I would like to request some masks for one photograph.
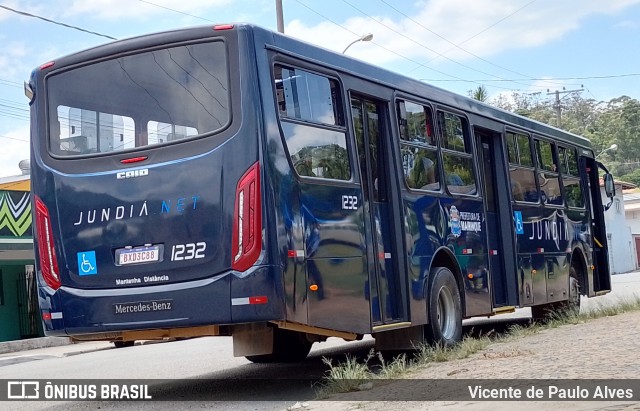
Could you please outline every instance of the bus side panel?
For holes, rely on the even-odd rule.
[[[465,317],[491,313],[486,242],[483,231],[491,228],[486,226],[482,202],[476,200],[454,199],[429,195],[416,196],[406,191],[404,195],[405,224],[407,247],[409,251],[409,278],[411,290],[411,323],[421,324],[426,322],[425,287],[435,250],[443,246],[448,247],[454,253],[461,271],[463,288],[465,295]]]
[[[280,274],[275,273],[273,278],[282,284],[284,317],[289,321],[308,325],[307,310],[307,289],[304,254],[303,224],[300,209],[300,186],[288,161],[277,118],[277,110],[274,103],[271,64],[264,47],[256,47],[257,73],[260,85],[264,136],[263,143],[263,160],[264,174],[268,176],[263,185],[265,192],[265,233],[272,245],[268,251]],[[254,39],[258,44],[272,42],[272,36]]]
[[[366,256],[366,247],[364,239],[363,207],[353,210],[342,209],[342,198],[358,198],[357,203],[362,204],[361,189],[327,184],[301,183],[301,210],[304,227],[304,240],[308,291],[309,325],[359,333],[366,333],[370,331],[370,308]]]
[[[231,319],[233,323],[251,322],[265,320],[285,320],[284,291],[282,285],[282,271],[280,266],[269,265],[257,267],[245,273],[234,273],[230,276],[231,282]]]
[[[544,260],[538,250],[538,235],[541,240],[543,235],[541,220],[541,209],[540,205],[519,203],[514,202],[513,207],[516,230],[516,245],[518,272],[518,286],[520,298],[519,304],[521,307],[546,302],[546,276],[542,270],[544,270]]]
[[[588,255],[588,246],[585,241],[589,236],[590,229],[586,210],[571,209],[567,210],[555,207],[545,207],[515,203],[513,206],[518,220],[522,222],[520,233],[516,227],[517,238],[519,282],[520,306],[536,305],[565,300],[568,298],[569,271],[573,258],[582,258]]]
[[[447,223],[438,197],[427,195],[422,195],[405,190],[403,194],[403,201],[405,220],[404,228],[405,236],[405,245],[408,255],[408,279],[410,287],[410,304],[411,322],[415,324],[423,324],[427,322],[425,283],[428,276],[432,260],[435,252],[441,245],[447,229]]]
[[[441,202],[448,221],[448,234],[443,240],[445,245],[453,251],[461,271],[465,296],[465,318],[485,314],[492,313],[492,306],[489,288],[488,257],[485,230],[496,228],[486,226],[486,221],[484,217],[484,207],[482,201],[467,199],[448,199],[442,198]]]

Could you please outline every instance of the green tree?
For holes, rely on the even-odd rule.
[[[468,93],[469,97],[482,102],[487,102],[489,97],[487,90],[484,85],[480,85],[474,90],[469,90]]]
[[[618,178],[635,183],[639,182],[640,150],[640,101],[626,96],[622,96],[606,102],[583,98],[577,93],[571,93],[561,100],[561,125],[564,130],[586,137],[591,141],[594,152],[598,157]],[[555,101],[551,99],[544,102],[538,101],[535,94],[523,94],[514,92],[510,94],[503,94],[494,99],[490,103],[505,110],[513,112],[553,126],[557,125],[557,113],[555,109]],[[618,145],[618,150],[604,151],[614,143]]]

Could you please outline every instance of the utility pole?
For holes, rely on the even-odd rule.
[[[277,24],[277,29],[279,33],[284,33],[284,22],[283,13],[282,0],[276,0],[276,4]]]
[[[583,88],[574,90],[566,90],[563,86],[563,90],[557,90],[554,92],[549,92],[549,89],[547,89],[547,95],[551,95],[555,94],[556,99],[555,100],[554,107],[556,111],[557,127],[561,129],[561,111],[560,94],[563,93],[567,93],[580,92],[584,90]]]

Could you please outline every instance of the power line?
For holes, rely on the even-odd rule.
[[[25,140],[13,137],[6,136],[2,135],[0,135],[0,139],[1,138],[9,139],[26,143],[29,143],[29,140]]]
[[[184,12],[164,6],[157,4],[144,0],[138,0],[138,1],[167,10],[198,19],[210,22],[215,23],[215,21],[195,15]]]
[[[83,32],[107,38],[112,40],[116,40],[118,39],[107,35],[92,31],[88,30],[75,26],[53,20],[37,15],[26,12],[13,9],[4,5],[0,5],[0,8],[7,10],[14,13],[29,17],[35,18],[51,23]]]
[[[455,47],[468,54],[476,58],[493,66],[512,73],[523,77],[522,81],[534,80],[530,75],[524,74],[494,63],[463,48],[436,32],[430,29],[421,23],[397,8],[390,4],[385,0],[379,0],[383,3],[415,24]],[[502,21],[511,16],[538,0],[533,0],[501,20]],[[430,61],[428,62],[434,61],[437,57],[444,56],[450,49],[442,53],[436,53],[439,55]],[[548,83],[557,84],[549,80]],[[512,80],[504,80],[508,82]]]
[[[560,94],[565,94],[569,93],[580,92],[584,90],[582,87],[581,89],[571,90],[556,90],[550,93],[548,89],[547,95],[555,95],[555,102],[553,106],[556,112],[556,116],[557,126],[559,129],[561,126],[561,114],[562,108]]]
[[[426,46],[420,42],[417,41],[387,25],[375,19],[369,15],[346,0],[342,0],[342,1],[356,10],[367,17],[372,20],[395,33],[407,39],[421,47],[437,55],[437,57],[430,60],[427,64],[432,61],[433,61],[438,57],[442,57],[451,62],[460,66],[476,72],[496,77],[499,79],[503,79],[502,77],[488,73],[455,60]],[[512,82],[518,84],[530,87],[532,85],[523,83],[517,80],[513,80]],[[537,86],[539,88],[545,88],[547,87]]]
[[[570,77],[554,77],[553,80],[591,80],[616,78],[631,77],[640,76],[640,73],[627,73],[625,74],[606,75],[592,76]],[[526,79],[476,79],[474,80],[468,80],[474,82],[509,82],[517,80],[524,80]],[[552,80],[548,78],[527,78],[526,80],[537,81]],[[457,80],[449,80],[445,79],[441,80],[436,79],[427,81],[455,81]]]
[[[403,55],[380,44],[374,41],[370,42],[381,48],[401,58],[416,64],[427,69],[457,80],[449,80],[452,81],[458,81],[474,83],[480,85],[484,85],[472,80],[466,80],[448,73],[429,67],[422,63],[416,60],[409,57]],[[326,20],[348,32],[356,36],[360,36],[361,35],[347,28],[324,15],[298,0],[294,0],[299,4]],[[506,90],[514,90],[511,88],[503,87],[494,85],[489,85],[487,86]]]
[[[499,24],[514,15],[519,12],[533,3],[537,1],[538,0],[533,0],[519,8],[513,12],[504,17],[493,24],[484,29],[472,36],[461,42],[456,45],[457,47],[475,38]],[[453,49],[454,48],[452,48],[448,50],[443,53],[448,53],[449,51]]]
[[[8,86],[21,88],[23,85],[19,83],[7,80],[1,79],[0,80],[0,85],[4,85]]]

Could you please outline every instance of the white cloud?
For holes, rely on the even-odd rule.
[[[639,26],[638,22],[627,20],[623,21],[622,21],[617,24],[616,25],[617,28],[626,29],[637,29]]]
[[[27,69],[22,63],[27,53],[27,47],[25,43],[16,41],[8,41],[4,38],[0,36],[0,41],[3,45],[0,49],[0,77],[6,79],[20,77],[26,70],[27,74],[31,68]]]
[[[504,51],[539,46],[560,38],[571,31],[579,28],[583,19],[595,15],[616,13],[631,5],[640,4],[640,0],[612,0],[605,2],[598,0],[539,0],[535,2],[523,1],[517,3],[511,0],[433,0],[426,2],[414,3],[414,9],[404,9],[393,2],[388,3],[410,17],[403,16],[388,7],[388,16],[356,17],[337,22],[343,27],[325,21],[315,25],[308,25],[299,20],[290,21],[285,30],[287,34],[340,52],[350,41],[367,32],[374,33],[373,45],[352,46],[349,50],[349,54],[376,64],[384,64],[390,61],[411,59],[426,63],[435,58],[440,53],[451,59],[462,60],[472,58],[470,54],[452,45],[457,44],[463,49],[482,57],[488,57]],[[444,57],[437,57],[442,62]]]
[[[4,9],[0,8],[0,21],[6,20],[17,17],[18,15],[11,11]],[[17,1],[3,1],[2,5],[15,10],[19,8],[18,3]]]

